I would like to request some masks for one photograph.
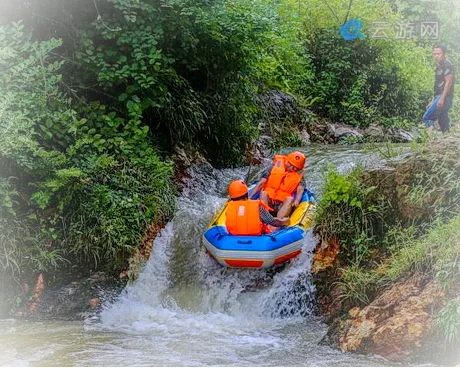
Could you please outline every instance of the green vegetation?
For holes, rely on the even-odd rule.
[[[1,159],[2,178],[0,182],[0,220],[1,245],[0,262],[3,273],[15,277],[25,273],[48,271],[63,266],[84,264],[89,270],[101,265],[115,271],[123,267],[129,254],[138,246],[147,225],[154,221],[165,221],[174,211],[174,189],[170,182],[172,164],[161,160],[153,148],[148,135],[148,127],[142,126],[140,120],[123,118],[99,103],[93,102],[80,106],[86,117],[82,118],[71,103],[71,98],[61,86],[63,62],[53,57],[53,52],[62,43],[54,39],[40,42],[30,41],[21,23],[11,27],[0,27],[0,69],[9,68],[10,74],[3,74],[0,83],[3,93],[0,97]]]
[[[336,168],[331,166],[325,173],[325,181],[324,192],[318,205],[316,213],[316,221],[315,230],[322,239],[336,238],[342,246],[341,256],[354,262],[358,265],[369,258],[371,253],[368,248],[375,237],[381,237],[383,229],[383,215],[386,205],[384,196],[378,193],[375,186],[367,186],[360,180],[364,170],[361,166],[354,169],[349,173],[344,175],[339,174]]]
[[[443,331],[445,337],[446,343],[451,344],[458,343],[460,340],[460,298],[456,298],[449,301],[443,309],[439,313],[436,322],[438,328]]]
[[[365,151],[372,153],[377,153],[381,157],[387,159],[397,157],[408,151],[408,147],[404,145],[399,146],[389,141],[381,143],[377,143],[373,142],[363,144],[362,149]]]
[[[446,293],[447,303],[437,316],[437,325],[444,335],[446,344],[452,344],[460,339],[458,304],[458,289],[460,285],[460,196],[460,172],[457,160],[459,152],[458,135],[427,144],[413,146],[412,156],[403,161],[390,164],[392,168],[379,174],[365,171],[359,168],[346,175],[339,175],[334,168],[327,172],[325,192],[319,204],[316,216],[316,230],[323,239],[337,239],[342,247],[339,262],[342,277],[335,283],[340,285],[342,290],[341,299],[356,305],[367,305],[381,289],[395,281],[414,272],[436,279]]]

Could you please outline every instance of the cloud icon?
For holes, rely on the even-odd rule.
[[[340,27],[339,32],[345,40],[349,41],[354,40],[357,38],[364,39],[365,35],[361,32],[362,26],[362,21],[358,19],[350,19],[344,24]]]

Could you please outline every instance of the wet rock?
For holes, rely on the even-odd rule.
[[[382,141],[386,138],[384,137],[385,133],[384,128],[380,126],[375,124],[371,124],[370,126],[364,129],[363,134],[366,139],[372,141],[376,142],[378,141]]]
[[[343,125],[335,125],[334,134],[336,139],[340,139],[346,137],[355,137],[362,138],[363,136],[362,134],[358,132],[357,128],[352,127]]]
[[[316,248],[314,255],[313,260],[311,271],[314,274],[323,271],[328,268],[333,266],[335,264],[338,255],[340,251],[340,246],[337,240],[333,239],[329,241],[324,241],[319,244]]]
[[[89,300],[88,303],[90,307],[90,308],[94,310],[94,309],[98,308],[101,303],[100,299],[98,298],[93,298]]]
[[[406,143],[410,142],[414,140],[414,136],[409,132],[403,129],[395,128],[389,128],[384,136],[389,140],[396,143]]]
[[[346,308],[343,301],[343,289],[341,285],[333,282],[329,282],[328,280],[334,279],[333,273],[332,269],[316,274],[315,277],[317,289],[317,310],[327,324],[331,324],[337,321],[337,317],[341,316]],[[325,281],[320,285],[317,281],[322,279]]]
[[[334,143],[331,136],[331,135],[327,133],[330,131],[330,125],[332,124],[326,121],[319,121],[309,127],[310,140],[313,142],[324,143]]]
[[[37,278],[36,283],[36,285],[35,283],[33,298],[34,296],[35,300],[39,300],[42,294],[45,289],[45,282],[44,277],[42,273],[41,272]]]
[[[367,306],[361,309],[355,308],[331,326],[324,340],[328,343],[336,346],[345,351],[354,351],[369,354],[377,354],[393,361],[403,361],[408,357],[416,355],[419,350],[428,348],[424,344],[426,337],[432,334],[433,324],[433,312],[439,310],[444,302],[444,293],[435,281],[429,280],[421,274],[415,274],[410,277],[398,281]]]
[[[299,134],[301,141],[302,146],[307,146],[310,142],[310,136],[306,129],[302,129]]]
[[[343,124],[329,124],[328,127],[327,137],[335,143],[346,138],[351,138],[355,141],[362,141],[363,136],[358,130],[358,128]]]
[[[96,272],[90,276],[67,282],[63,282],[59,284],[49,285],[42,295],[40,299],[35,302],[35,308],[27,315],[30,317],[42,318],[77,319],[83,318],[85,312],[97,310],[104,302],[109,301],[115,298],[123,288],[125,284],[111,276],[101,272]]]
[[[174,153],[172,157],[176,164],[180,166],[181,168],[185,169],[189,167],[193,164],[197,164],[207,162],[203,155],[194,148],[190,146],[186,146],[181,143],[176,145],[173,149]]]
[[[325,121],[315,121],[314,125],[310,126],[311,141],[323,143],[337,143],[344,140],[349,141],[352,143],[357,143],[365,141],[376,142],[390,141],[396,143],[405,143],[413,141],[413,140],[420,135],[415,131],[411,132],[398,128],[385,128],[376,124],[373,124],[363,129],[349,125],[340,123],[333,123]]]
[[[301,124],[306,115],[306,109],[300,107],[295,97],[289,94],[275,90],[271,90],[259,97],[259,103],[263,108],[265,116],[265,121],[269,121],[274,123],[279,122],[285,119],[289,119],[296,125]]]
[[[204,157],[196,148],[189,144],[185,145],[182,143],[178,143],[173,149],[174,155],[173,153],[172,158],[175,164],[175,174],[174,174],[176,183],[178,184],[179,190],[183,189],[182,185],[184,180],[187,176],[187,171],[193,164],[211,166],[207,160]]]
[[[327,241],[323,239],[316,247],[313,257],[311,271],[314,276],[317,289],[317,311],[324,319],[326,323],[332,323],[341,313],[344,307],[342,301],[342,297],[343,291],[341,286],[335,282],[341,273],[336,268],[338,261],[338,256],[340,252],[340,245],[334,238]]]
[[[46,288],[45,280],[43,275],[44,274],[40,273],[36,280],[33,292],[31,297],[32,301],[28,304],[27,309],[27,313],[33,313],[35,312],[37,308],[37,304],[40,300],[42,295]],[[23,295],[27,295],[29,288],[28,289],[28,284],[24,284],[23,291]],[[20,310],[16,312],[19,315],[27,314],[24,311],[24,310]]]

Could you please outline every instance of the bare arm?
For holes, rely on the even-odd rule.
[[[274,217],[263,207],[261,206],[259,209],[259,213],[261,221],[266,224],[276,228],[278,227],[285,226],[289,224],[289,218],[287,217],[282,218]]]
[[[297,188],[296,194],[296,198],[293,204],[296,208],[299,204],[301,200],[305,189],[304,185],[300,184],[299,185]]]
[[[443,107],[445,103],[445,99],[451,90],[452,89],[453,81],[454,76],[451,74],[446,76],[445,77],[445,84],[444,89],[440,98],[438,102],[437,107],[443,108],[441,107]]]
[[[267,180],[266,178],[261,178],[255,187],[251,192],[250,194],[250,198],[251,198],[255,195],[260,192],[260,191],[263,187],[265,184]]]
[[[289,217],[280,218],[276,217],[275,216],[275,221],[278,221],[281,225],[282,226],[287,226],[289,223]]]

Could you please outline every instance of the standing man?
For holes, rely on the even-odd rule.
[[[450,130],[448,111],[451,107],[452,103],[454,88],[455,72],[452,63],[446,58],[447,54],[447,50],[445,46],[441,45],[435,45],[433,49],[433,57],[437,65],[435,72],[434,92],[434,96],[431,101],[427,106],[427,110],[423,116],[428,133],[431,133],[435,120],[437,119],[441,130],[444,134]]]

